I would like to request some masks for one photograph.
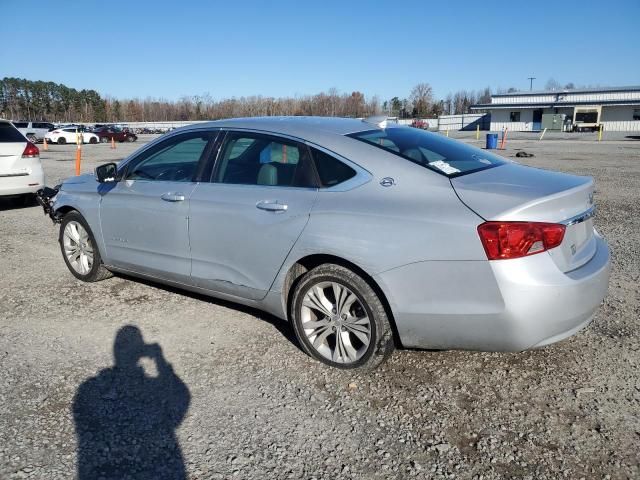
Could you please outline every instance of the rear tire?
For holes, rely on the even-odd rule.
[[[97,144],[97,139],[94,137],[92,137],[89,139],[89,143],[92,144]]]
[[[392,352],[394,348],[393,336],[386,310],[373,288],[361,277],[347,268],[333,264],[323,264],[304,274],[295,287],[292,296],[290,318],[298,340],[304,351],[314,358],[330,366],[342,369],[372,369],[381,364]]]
[[[95,282],[110,278],[113,274],[104,267],[94,236],[82,215],[76,211],[71,211],[64,216],[62,220],[59,235],[59,242],[63,258],[71,273],[77,278],[85,282]]]
[[[107,143],[109,142],[109,138],[105,136],[101,137],[100,138],[101,143]]]

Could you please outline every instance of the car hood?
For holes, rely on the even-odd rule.
[[[94,173],[86,173],[81,175],[77,176],[70,177],[64,180],[61,185],[61,190],[73,190],[82,189],[88,185],[93,186],[95,190],[96,181]]]
[[[454,178],[450,182],[461,200],[470,208],[486,220],[559,222],[568,219],[583,212],[592,206],[594,183],[592,178],[549,171],[513,163],[501,165],[501,166]]]

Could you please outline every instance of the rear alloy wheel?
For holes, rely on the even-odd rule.
[[[94,237],[84,219],[78,212],[73,211],[64,216],[61,223],[59,237],[59,241],[64,260],[72,274],[77,278],[86,282],[93,282],[105,279],[113,275],[102,264],[101,258],[95,242]]]
[[[66,143],[66,139],[62,136],[58,138],[57,143],[57,144],[64,145]]]
[[[324,264],[305,274],[294,290],[292,301],[292,323],[299,342],[308,354],[328,365],[344,369],[359,368],[372,368],[380,364],[393,350],[393,340],[391,330],[385,309],[377,295],[368,283],[355,273],[341,266],[329,264]]]
[[[109,142],[109,138],[105,136],[101,137],[100,138],[101,143],[107,143]]]
[[[131,136],[127,136],[127,141],[130,142],[134,142],[136,140],[135,137]]]

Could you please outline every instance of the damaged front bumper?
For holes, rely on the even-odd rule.
[[[53,205],[55,198],[59,191],[60,186],[59,185],[52,188],[48,187],[44,187],[36,192],[36,201],[40,204],[44,211],[44,214],[49,216],[54,223],[60,223],[61,220],[54,210]]]

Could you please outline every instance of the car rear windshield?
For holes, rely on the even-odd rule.
[[[26,138],[15,128],[11,124],[4,122],[0,122],[0,143],[8,143],[27,142]]]
[[[490,168],[504,164],[505,160],[484,150],[447,138],[439,134],[430,133],[420,129],[409,127],[392,127],[388,128],[365,131],[349,134],[349,136],[367,143],[397,155],[405,159],[435,171],[448,177],[454,177]]]

